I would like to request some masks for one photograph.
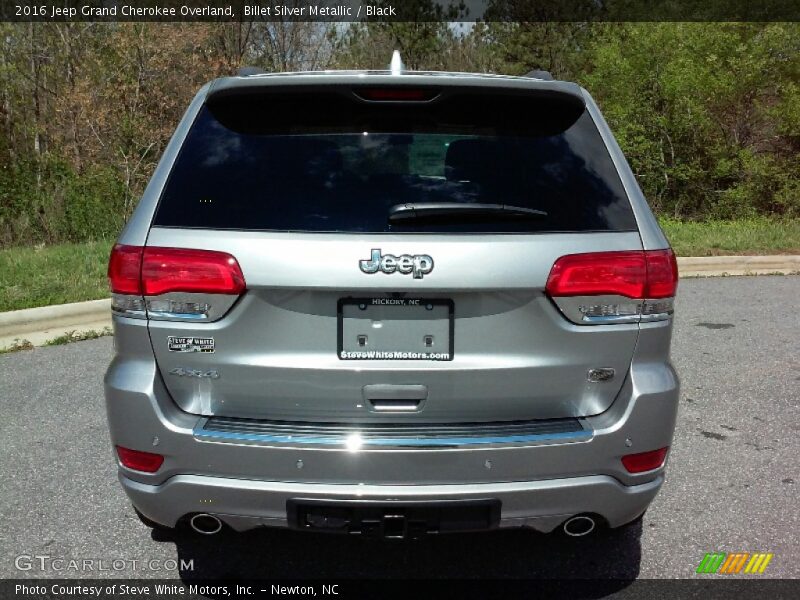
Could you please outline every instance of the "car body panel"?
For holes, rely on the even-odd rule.
[[[237,257],[249,289],[224,319],[211,324],[151,320],[149,326],[154,352],[171,395],[182,409],[196,414],[328,421],[393,418],[372,413],[361,388],[371,384],[425,385],[429,393],[423,408],[398,418],[405,420],[504,420],[588,416],[606,410],[622,386],[622,377],[603,383],[587,383],[588,369],[605,367],[626,373],[639,331],[637,324],[594,327],[590,330],[567,322],[543,293],[550,267],[557,258],[578,248],[586,251],[639,249],[637,233],[613,233],[522,236],[381,236],[180,230],[152,228],[148,244],[223,250]],[[337,356],[337,301],[342,297],[401,295],[452,300],[455,305],[453,361],[341,361]],[[421,280],[399,274],[364,274],[357,265],[376,245],[386,252],[432,255],[436,267]],[[185,353],[169,351],[169,336],[213,337],[215,353]],[[176,367],[218,371],[219,378],[180,377],[170,374]],[[492,252],[477,252],[483,246]]]

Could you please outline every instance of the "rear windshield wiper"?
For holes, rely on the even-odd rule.
[[[547,212],[529,208],[510,205],[485,203],[428,202],[412,203],[396,204],[390,208],[388,219],[391,222],[396,222],[416,220],[423,220],[431,217],[496,215],[506,217],[541,218],[549,216]]]

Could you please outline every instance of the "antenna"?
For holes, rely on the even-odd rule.
[[[405,66],[402,61],[399,50],[394,50],[392,56],[390,64],[389,69],[392,75],[399,75],[405,70]]]

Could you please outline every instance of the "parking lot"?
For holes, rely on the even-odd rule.
[[[769,552],[775,555],[762,577],[800,577],[800,493],[800,315],[800,277],[778,276],[681,280],[672,357],[682,381],[681,406],[666,484],[641,523],[622,532],[606,532],[576,540],[519,531],[449,536],[414,542],[379,541],[268,530],[204,537],[189,533],[153,533],[139,523],[116,480],[116,470],[107,434],[101,380],[112,353],[112,337],[0,355],[0,393],[5,417],[0,422],[0,513],[5,530],[0,537],[0,577],[90,577],[94,576],[211,578],[222,577],[365,577],[618,578],[692,578],[705,552]],[[72,559],[124,560],[127,567],[102,573],[59,570],[34,563],[29,570],[18,570],[20,555]]]

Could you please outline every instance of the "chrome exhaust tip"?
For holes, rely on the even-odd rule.
[[[585,515],[577,515],[565,521],[562,527],[565,534],[572,537],[581,537],[589,534],[595,529],[596,523],[594,519]]]
[[[190,522],[190,527],[196,532],[205,535],[212,535],[221,531],[222,527],[222,522],[216,516],[204,513],[200,513],[191,517]]]

